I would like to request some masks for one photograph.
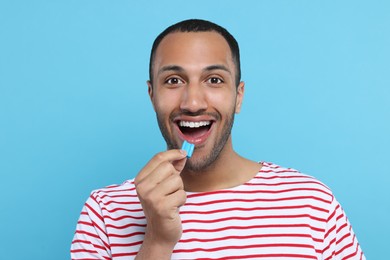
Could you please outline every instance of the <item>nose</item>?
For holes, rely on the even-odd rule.
[[[194,113],[202,111],[207,110],[207,103],[204,86],[200,84],[188,84],[183,90],[181,103],[180,104],[180,109],[184,111],[188,111],[189,112]]]

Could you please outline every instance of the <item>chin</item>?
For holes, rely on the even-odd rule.
[[[184,166],[184,171],[192,174],[200,174],[205,170],[203,169],[208,168],[203,165],[198,164],[196,163],[192,163],[188,161],[187,160],[185,167]]]
[[[197,156],[194,152],[194,155],[189,159],[187,161],[184,169],[192,173],[201,173],[205,171],[213,165],[213,164],[217,159],[219,154],[213,152],[209,154],[204,156]]]

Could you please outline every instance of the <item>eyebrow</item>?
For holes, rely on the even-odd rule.
[[[185,71],[183,70],[185,69],[177,65],[168,65],[166,66],[165,66],[160,69],[159,68],[158,75],[160,75],[162,73],[169,71],[181,72]]]
[[[182,67],[177,65],[168,65],[163,67],[158,71],[158,75],[160,75],[162,73],[169,71],[179,72],[183,72],[186,70]],[[214,64],[216,65],[210,65],[203,69],[204,72],[207,72],[215,70],[222,70],[227,72],[231,75],[231,71],[224,65],[218,64]]]
[[[211,65],[207,67],[204,69],[202,70],[205,71],[222,70],[228,72],[230,75],[231,73],[231,72],[226,66],[218,64],[215,65]]]

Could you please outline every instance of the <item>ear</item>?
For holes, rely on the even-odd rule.
[[[154,92],[153,94],[153,88],[152,84],[150,80],[147,81],[148,90],[148,94],[150,98],[152,104],[153,106],[154,111],[155,109],[155,108],[153,96]]]
[[[245,85],[246,84],[242,81],[241,81],[238,86],[236,90],[237,91],[236,96],[236,104],[235,113],[238,114],[241,110],[242,103],[244,95]]]

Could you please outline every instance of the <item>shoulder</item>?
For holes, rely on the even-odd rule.
[[[273,163],[267,162],[262,162],[262,168],[256,176],[253,181],[259,183],[273,187],[278,190],[293,194],[316,196],[325,200],[329,203],[334,200],[334,196],[332,192],[329,187],[322,182],[316,178],[310,175],[301,172],[295,169],[283,167]]]
[[[136,192],[134,182],[132,179],[119,185],[112,185],[92,191],[84,206],[81,214],[83,217],[91,219],[96,222],[102,223],[101,226],[107,225],[107,223],[116,225],[124,219],[133,218],[142,219],[143,215],[142,206]]]
[[[97,189],[92,191],[90,195],[90,199],[92,199],[96,201],[96,202],[100,204],[101,203],[106,204],[115,201],[128,201],[134,199],[138,200],[134,183],[134,179],[131,179],[126,181],[121,184],[116,184],[107,186],[103,188]]]
[[[278,181],[287,181],[290,183],[301,183],[312,184],[315,186],[321,186],[325,190],[331,192],[329,187],[316,178],[308,174],[300,172],[300,171],[293,168],[286,168],[270,162],[262,162],[262,167],[256,177],[261,179],[270,180],[274,179]]]

